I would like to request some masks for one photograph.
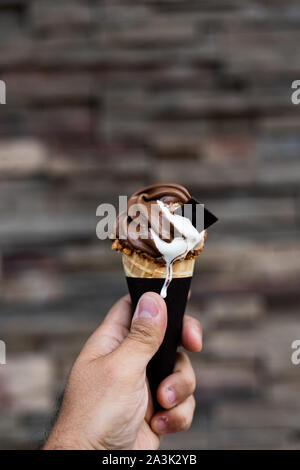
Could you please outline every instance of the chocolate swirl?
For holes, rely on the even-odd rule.
[[[126,233],[126,242],[128,247],[135,250],[140,250],[154,258],[161,258],[161,254],[157,249],[154,241],[151,236],[150,227],[161,237],[167,241],[172,241],[174,230],[168,221],[164,220],[162,213],[158,209],[157,200],[161,200],[165,204],[185,204],[191,197],[188,191],[181,185],[169,183],[153,184],[136,192],[129,198],[127,206],[127,213],[121,213],[118,217],[116,223],[116,239],[120,238],[120,235]],[[138,238],[136,235],[137,231],[139,234]]]

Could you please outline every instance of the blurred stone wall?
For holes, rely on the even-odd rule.
[[[0,105],[0,338],[7,343],[7,365],[0,367],[0,448],[35,448],[41,443],[71,365],[87,337],[100,322],[110,305],[126,291],[118,256],[110,251],[109,243],[96,240],[96,207],[103,202],[116,202],[119,194],[128,194],[145,184],[166,180],[181,183],[221,218],[209,234],[206,249],[199,259],[188,312],[201,319],[204,330],[204,352],[192,358],[197,376],[197,411],[192,429],[183,435],[165,438],[164,448],[223,449],[260,448],[297,448],[300,444],[300,368],[291,364],[291,342],[300,338],[300,262],[300,158],[300,108],[291,104],[291,82],[300,78],[300,6],[298,0],[139,0],[59,0],[0,0],[0,78],[7,84],[7,105]]]

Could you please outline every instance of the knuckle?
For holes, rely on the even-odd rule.
[[[192,394],[195,392],[196,385],[196,381],[194,373],[191,373],[186,379],[186,386],[188,390],[189,393]]]
[[[129,334],[129,338],[134,341],[145,345],[152,345],[158,343],[158,341],[156,337],[157,336],[153,334],[153,329],[151,328],[147,325],[141,322],[134,322],[136,323],[133,327]]]
[[[195,399],[193,395],[189,398],[190,407],[189,411],[188,411],[185,413],[180,413],[182,414],[178,417],[179,427],[181,431],[184,431],[189,429],[192,423],[195,407]]]
[[[183,415],[184,416],[181,416],[180,424],[180,428],[183,432],[184,431],[189,429],[191,425],[191,421],[187,416]]]

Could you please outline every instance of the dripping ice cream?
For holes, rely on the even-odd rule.
[[[166,276],[165,281],[161,290],[160,294],[164,299],[167,295],[167,288],[172,280],[173,268],[173,263],[182,259],[192,250],[202,242],[205,235],[205,231],[199,232],[197,230],[189,219],[180,215],[173,214],[165,204],[158,199],[157,203],[165,217],[173,224],[174,228],[180,235],[175,237],[170,241],[164,241],[151,227],[150,231],[156,247],[164,259],[166,267]]]
[[[125,272],[127,277],[146,278],[160,278],[164,280],[160,289],[160,293],[163,298],[167,298],[168,288],[173,278],[192,277],[195,259],[202,250],[206,236],[205,230],[199,232],[188,218],[175,213],[179,207],[187,203],[191,198],[190,193],[182,185],[168,183],[150,185],[135,193],[128,199],[127,212],[118,215],[115,233],[112,237],[113,241],[112,249],[122,252]]]

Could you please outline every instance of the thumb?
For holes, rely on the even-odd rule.
[[[126,361],[126,365],[136,370],[144,371],[148,363],[159,348],[163,340],[165,334],[167,323],[167,310],[166,305],[161,296],[153,292],[149,292],[142,295],[138,303],[132,320],[130,332],[118,349],[117,354],[121,362]]]

